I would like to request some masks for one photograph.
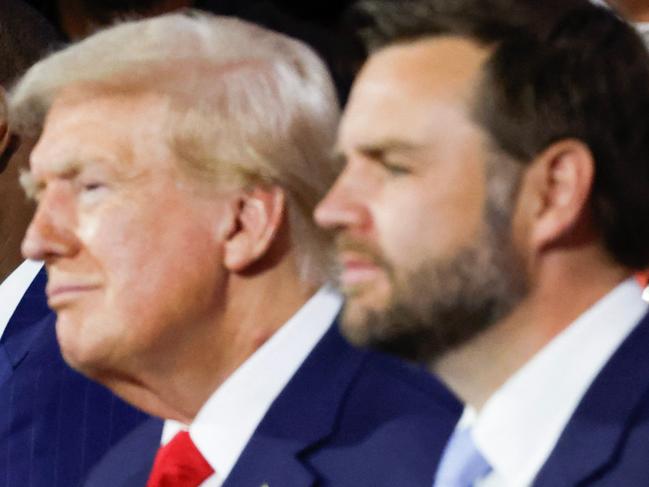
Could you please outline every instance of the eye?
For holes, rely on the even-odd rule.
[[[96,191],[104,187],[105,187],[103,183],[99,182],[89,182],[83,184],[82,189],[83,191],[88,192]]]
[[[363,154],[368,160],[377,165],[388,173],[393,176],[402,176],[412,174],[412,167],[407,163],[407,159],[404,158],[395,153],[395,151],[391,151],[379,148],[370,148],[363,151]]]
[[[108,188],[107,184],[102,181],[94,179],[89,179],[87,180],[81,180],[77,182],[77,191],[80,203],[87,205],[91,205],[98,202],[106,192]]]
[[[408,167],[404,165],[383,160],[384,161],[380,161],[381,166],[388,172],[392,175],[397,176],[407,175],[412,173],[412,170]]]

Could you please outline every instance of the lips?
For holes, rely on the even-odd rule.
[[[64,305],[70,303],[85,294],[96,290],[100,287],[96,284],[88,283],[74,283],[56,284],[49,282],[46,291],[48,298],[48,303],[51,308],[59,308]]]
[[[344,287],[356,286],[375,279],[382,270],[375,260],[366,255],[350,252],[340,255],[340,262],[342,269],[340,276],[340,284]]]

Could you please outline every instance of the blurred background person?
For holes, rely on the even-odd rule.
[[[608,3],[613,7],[621,14],[632,22],[645,41],[645,44],[649,44],[649,2],[646,0],[608,0]]]

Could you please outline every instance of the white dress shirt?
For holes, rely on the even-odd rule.
[[[20,302],[24,294],[42,267],[42,262],[26,260],[13,271],[0,285],[0,338],[1,338],[12,316]]]
[[[458,425],[458,429],[473,427],[473,440],[493,469],[489,475],[475,484],[479,487],[523,487],[531,484],[552,451],[558,439],[590,385],[612,355],[649,309],[649,305],[641,299],[642,290],[635,279],[629,279],[614,289],[583,314],[550,342],[493,394],[478,414],[468,406]]]
[[[200,487],[220,487],[229,474],[252,435],[271,405],[333,322],[342,305],[342,297],[331,288],[325,285],[310,300],[219,387],[202,407],[189,427],[178,422],[167,419],[163,428],[162,444],[166,444],[179,430],[188,429],[190,436],[198,449],[215,471]]]

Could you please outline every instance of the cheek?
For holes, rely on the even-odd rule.
[[[157,234],[153,232],[142,218],[127,209],[114,208],[99,212],[94,212],[80,216],[77,233],[83,247],[97,263],[111,270],[119,269],[123,264],[131,266],[135,262],[143,262],[142,258],[147,254],[147,247],[154,248],[154,244]]]
[[[84,215],[79,220],[77,231],[79,238],[86,246],[90,246],[94,241],[102,241],[104,236],[102,231],[104,227],[102,215],[91,214],[93,215]]]
[[[477,238],[483,218],[483,195],[482,191],[430,190],[415,190],[411,188],[394,195],[384,194],[384,209],[375,211],[375,225],[380,243],[386,258],[392,261],[410,262],[413,266],[427,258],[454,254],[457,249],[470,244]]]
[[[118,300],[121,307],[133,300],[149,299],[159,287],[169,280],[174,267],[180,267],[186,254],[184,241],[190,239],[191,235],[185,235],[185,229],[180,225],[174,227],[168,220],[175,214],[162,207],[155,211],[145,205],[107,205],[100,210],[96,210],[83,215],[79,218],[77,231],[84,253],[84,259],[93,270],[103,276],[109,300]]]

